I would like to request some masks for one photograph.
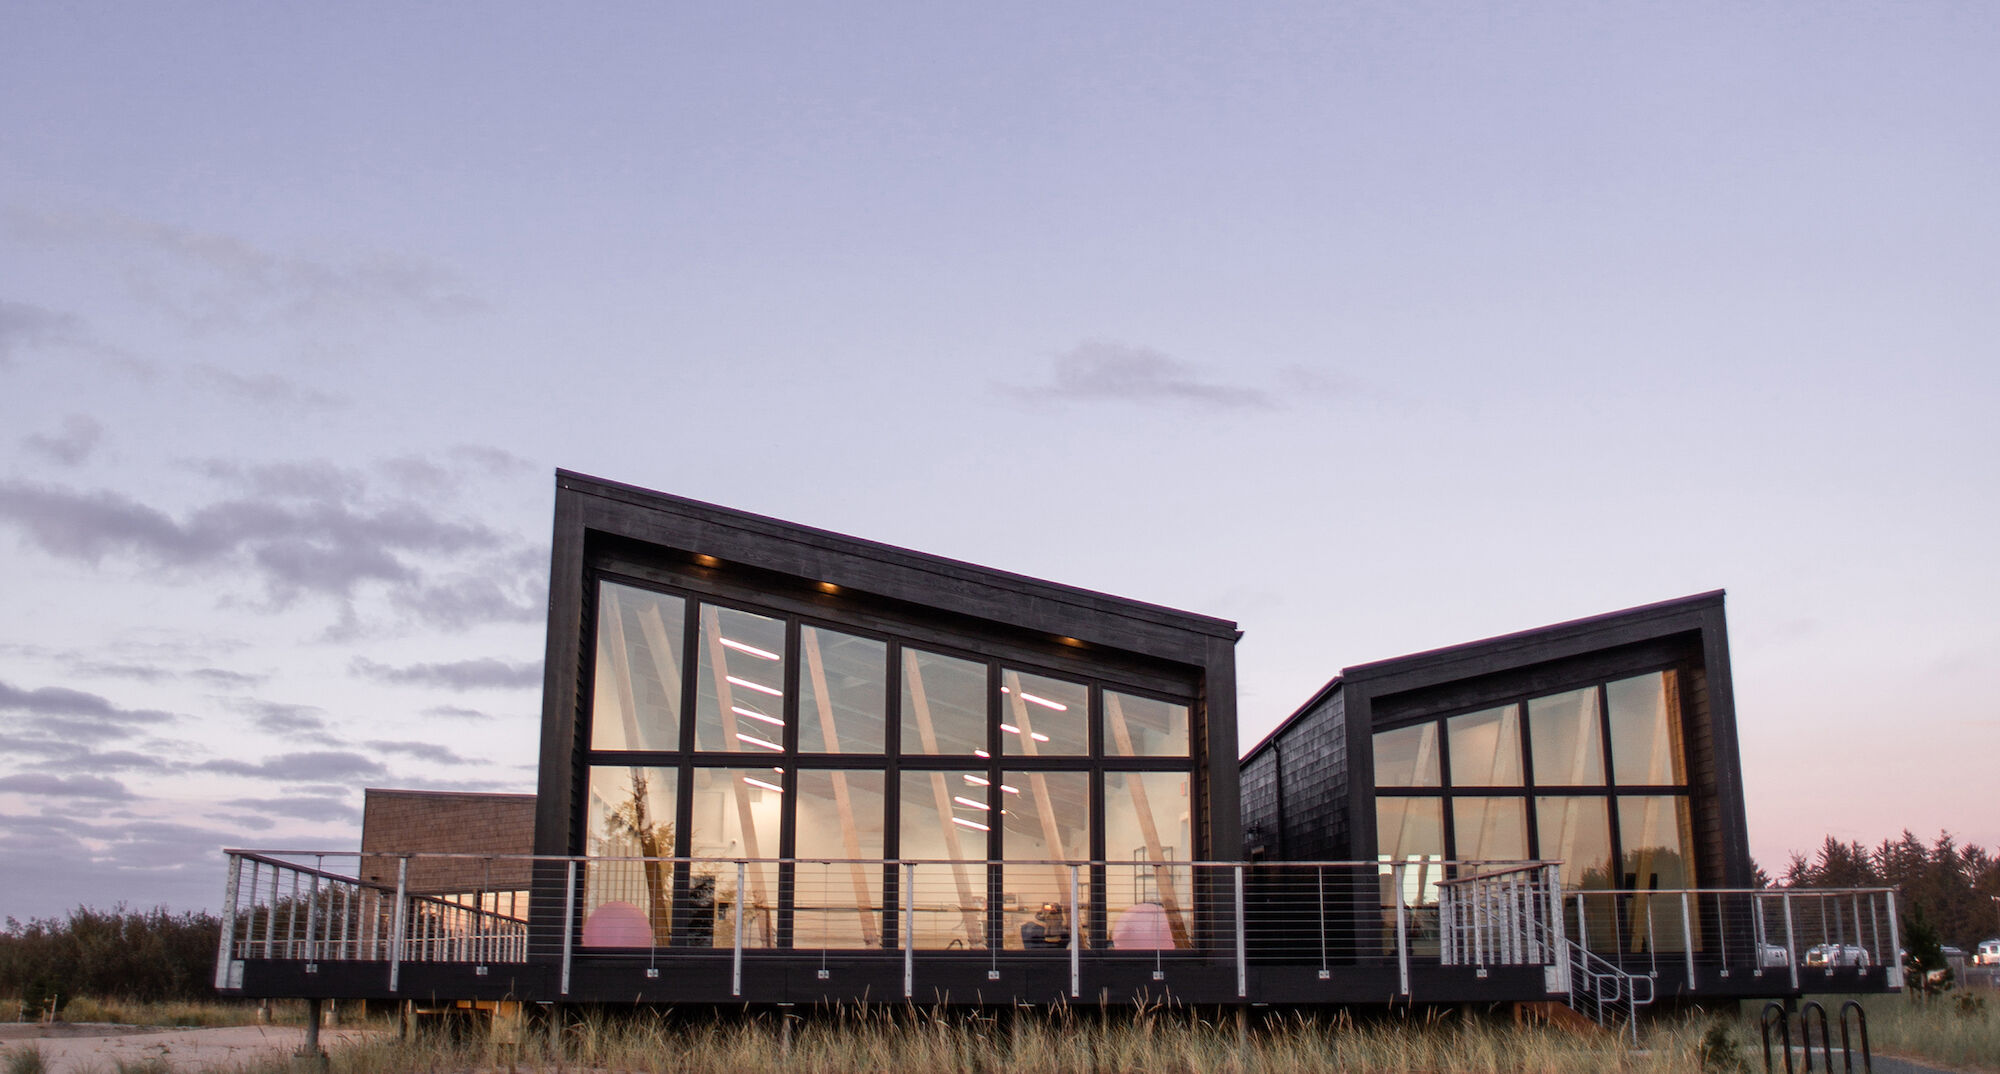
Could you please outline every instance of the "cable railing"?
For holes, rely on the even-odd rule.
[[[1595,955],[1623,969],[1694,993],[1740,976],[1781,979],[1789,989],[1810,989],[1831,979],[1864,983],[1876,978],[1887,988],[1902,987],[1896,892],[1890,888],[1766,889],[1582,890],[1564,893],[1562,918],[1566,932]]]
[[[1891,973],[1898,984],[1894,895],[1886,890],[1563,892],[1552,862],[1449,862],[1430,858],[1368,862],[1227,862],[660,858],[232,850],[217,970],[217,987],[240,988],[245,962],[384,963],[392,993],[406,964],[542,964],[557,997],[572,995],[579,966],[638,966],[653,980],[677,962],[726,967],[729,997],[743,996],[745,963],[814,961],[824,981],[835,963],[901,967],[904,996],[915,996],[924,966],[985,961],[990,981],[1027,959],[1038,975],[1067,962],[1069,993],[1082,996],[1085,971],[1114,970],[1119,980],[1181,981],[1180,970],[1200,965],[1204,979],[1248,999],[1254,973],[1333,981],[1356,971],[1390,975],[1395,996],[1412,995],[1412,972],[1486,978],[1490,967],[1542,968],[1545,995],[1601,991],[1612,973],[1693,991],[1733,974],[1780,974],[1789,989],[1814,973]],[[1620,985],[1627,1006],[1642,989]]]

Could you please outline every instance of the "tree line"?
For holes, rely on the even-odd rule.
[[[1782,879],[1786,885],[1813,887],[1893,887],[1899,889],[1903,916],[1929,926],[1943,943],[1970,951],[1981,940],[2000,936],[2000,859],[1997,855],[1975,844],[1962,846],[1949,832],[1942,832],[1930,846],[1906,829],[1898,838],[1887,839],[1872,849],[1857,841],[1844,843],[1828,835],[1813,859],[1794,852]]]
[[[63,918],[33,919],[24,923],[9,916],[0,935],[0,995],[17,997],[40,1008],[53,996],[62,1005],[75,995],[142,1001],[198,1001],[216,998],[213,984],[221,921],[207,912],[175,912],[163,907],[145,911],[133,911],[121,904],[109,912],[79,907]]]

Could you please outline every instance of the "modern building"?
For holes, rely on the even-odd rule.
[[[537,794],[479,805],[471,796],[370,797],[370,827],[351,875],[314,858],[234,851],[218,986],[254,995],[446,997],[612,1003],[1021,1002],[1359,1003],[1567,998],[1631,1004],[1664,993],[1789,994],[1818,985],[1893,986],[1894,898],[1883,892],[1752,893],[1720,592],[1346,670],[1239,763],[1235,707],[1234,624],[574,474],[558,472]],[[1869,951],[1824,979],[1800,974],[1814,943]]]

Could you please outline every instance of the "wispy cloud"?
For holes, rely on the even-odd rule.
[[[269,780],[291,782],[314,780],[345,780],[378,778],[387,772],[381,763],[362,754],[350,751],[328,750],[295,752],[277,755],[258,762],[250,762],[234,759],[211,759],[192,766],[197,770]]]
[[[20,212],[6,216],[4,232],[19,241],[69,244],[121,253],[128,258],[121,275],[137,296],[165,308],[196,330],[251,326],[262,323],[318,324],[405,312],[429,316],[451,316],[482,310],[486,304],[469,294],[443,268],[414,257],[380,252],[344,259],[319,258],[264,249],[240,237],[110,212]]]
[[[350,662],[350,670],[359,677],[396,685],[417,685],[459,690],[488,688],[495,689],[523,689],[541,686],[543,677],[542,666],[538,663],[516,663],[491,658],[394,666],[359,657]]]
[[[133,797],[124,785],[116,780],[97,775],[79,774],[66,776],[42,772],[32,772],[0,777],[0,793],[11,793],[46,799],[85,798],[103,800],[127,800]]]
[[[350,602],[363,585],[384,586],[392,603],[410,617],[431,626],[461,628],[483,622],[536,620],[542,612],[534,592],[541,579],[511,567],[531,548],[523,540],[474,521],[452,517],[418,500],[371,498],[363,474],[321,462],[253,466],[211,460],[197,466],[198,472],[229,487],[230,492],[179,517],[125,494],[109,490],[83,490],[19,481],[0,481],[0,520],[50,556],[93,564],[123,556],[140,564],[198,573],[247,573],[261,584],[265,600],[282,607],[307,594]]]
[[[253,724],[261,730],[292,738],[324,744],[338,744],[329,733],[325,710],[313,706],[278,702],[252,698],[230,698],[224,700],[225,706],[235,711],[251,716]]]
[[[227,807],[251,811],[256,814],[288,817],[312,821],[331,819],[360,820],[360,811],[343,796],[315,796],[305,795],[280,798],[236,798],[221,803]]]
[[[425,715],[449,719],[459,719],[483,721],[494,719],[492,715],[481,710],[451,705],[436,705],[423,710]]]
[[[122,708],[100,695],[63,687],[43,687],[27,690],[0,681],[0,710],[21,713],[31,718],[23,726],[37,727],[46,731],[99,740],[128,735],[143,727],[173,722],[174,714],[158,710]]]
[[[205,363],[193,367],[187,372],[188,379],[197,386],[214,390],[267,409],[300,410],[329,409],[343,407],[350,403],[346,397],[307,386],[295,380],[276,374],[244,374]]]
[[[1003,385],[1001,390],[1012,397],[1047,402],[1095,401],[1143,404],[1179,404],[1230,410],[1272,409],[1280,405],[1277,397],[1266,389],[1205,379],[1199,368],[1156,349],[1104,340],[1088,340],[1055,358],[1048,383],[1025,385]]]
[[[64,466],[76,466],[88,459],[102,440],[104,430],[100,423],[87,415],[71,414],[62,419],[58,432],[30,434],[21,440],[24,447]]]
[[[75,342],[81,333],[80,322],[73,316],[32,304],[0,299],[0,369],[10,365],[18,353],[32,347]]]
[[[444,746],[426,742],[411,741],[371,740],[364,743],[368,748],[379,752],[399,754],[434,763],[454,766],[469,764],[473,761]]]

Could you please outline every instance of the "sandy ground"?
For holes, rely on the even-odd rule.
[[[25,1042],[39,1046],[51,1074],[111,1074],[119,1061],[132,1063],[161,1058],[176,1071],[239,1067],[266,1057],[287,1055],[297,1050],[304,1038],[304,1027],[259,1025],[196,1029],[169,1029],[97,1024],[59,1024],[54,1026],[0,1023],[0,1054]],[[374,1031],[357,1028],[329,1028],[321,1031],[322,1047],[359,1039]]]

